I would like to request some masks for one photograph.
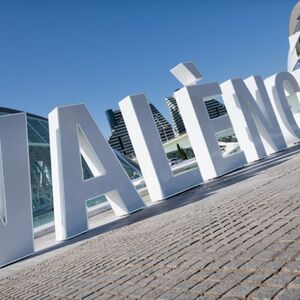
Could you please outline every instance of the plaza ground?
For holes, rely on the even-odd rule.
[[[239,170],[147,208],[125,218],[113,220],[71,240],[37,252],[34,256],[0,270],[0,299],[126,299],[221,299],[300,299],[300,147],[297,146]]]

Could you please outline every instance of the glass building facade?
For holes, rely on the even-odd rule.
[[[52,191],[51,168],[50,155],[49,136],[48,119],[32,114],[26,113],[27,117],[28,140],[29,150],[30,170],[31,182],[33,219],[35,227],[53,221],[53,202]],[[130,178],[131,180],[141,177],[141,173],[138,164],[137,164],[122,154],[115,151],[117,157]],[[82,157],[82,165],[84,179],[94,177]],[[105,196],[101,196],[87,202],[87,206],[90,207],[106,201]],[[5,115],[15,113],[20,113],[20,111],[6,108],[0,108],[0,115]]]

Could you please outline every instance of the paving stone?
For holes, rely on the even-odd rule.
[[[256,287],[257,286],[243,285],[238,285],[227,292],[224,296],[224,298],[227,297],[246,298],[254,289],[255,291]]]
[[[181,291],[175,289],[171,289],[173,290],[170,290],[166,292],[160,296],[159,297],[158,299],[167,299],[165,300],[177,299],[177,297],[181,295]]]
[[[240,283],[241,282],[251,275],[250,273],[240,272],[235,272],[237,273],[232,273],[225,277],[223,281],[222,279],[222,283],[224,280],[225,282],[228,281],[232,281],[236,283]]]
[[[160,296],[166,292],[167,291],[159,288],[156,288],[154,289],[148,293],[144,295],[144,297],[143,298],[151,300],[152,299],[156,299],[160,297]]]
[[[265,264],[261,265],[261,267],[260,268],[265,271],[276,272],[277,272],[284,266],[285,262],[283,261],[273,261],[269,262]]]
[[[272,299],[280,290],[280,288],[270,287],[265,287],[265,286],[256,290],[252,293],[250,295],[250,299],[256,300],[261,299],[267,300],[268,299]]]
[[[222,269],[231,271],[231,270],[234,271],[236,270],[244,264],[246,262],[239,260],[235,260],[228,263],[229,264],[224,265]]]
[[[299,273],[300,275],[300,261],[293,261],[289,263],[282,269],[285,271],[296,273]]]
[[[122,286],[122,288],[119,293],[122,295],[126,296],[126,297],[130,295],[134,292],[140,288],[140,287],[136,285],[132,286],[133,285],[129,285],[125,286]]]
[[[177,289],[181,291],[186,291],[190,289],[197,284],[194,283],[196,282],[188,281],[183,281],[181,282],[174,287],[174,289]]]
[[[261,261],[255,261],[254,260],[247,262],[248,263],[242,265],[239,269],[241,270],[250,271],[254,271],[252,272],[257,271],[263,269],[263,262]]]
[[[284,290],[283,289],[280,293],[273,298],[276,300],[299,300],[300,298],[300,290],[298,294],[295,294],[291,292],[286,289],[285,289]]]
[[[257,273],[253,274],[248,277],[244,280],[245,283],[252,284],[260,284],[266,280],[268,278],[272,276],[272,274],[270,273]]]
[[[266,280],[264,284],[270,286],[279,287],[284,288],[287,284],[293,280],[294,276],[289,274],[283,273],[279,274],[277,274],[271,277],[267,280]]]
[[[292,280],[288,286],[288,287],[295,288],[300,288],[300,276],[296,276],[298,277],[294,278],[294,280]]]
[[[191,280],[189,281],[200,282],[207,278],[212,274],[215,272],[213,271],[207,271],[204,270],[200,271],[194,274],[187,279]]]
[[[190,291],[193,293],[202,294],[208,290],[215,285],[216,285],[216,283],[215,281],[205,280],[201,282],[194,286]]]
[[[217,284],[207,291],[208,295],[209,294],[223,295],[224,294],[235,286],[236,286],[236,282],[231,281],[227,281],[226,279],[221,282]]]
[[[207,278],[210,280],[214,280],[219,281],[221,280],[230,274],[232,273],[229,272],[221,272],[219,271],[214,273]]]
[[[153,288],[149,287],[144,287],[142,288],[135,289],[132,293],[129,294],[130,298],[131,297],[140,299],[142,297],[153,290]]]
[[[176,299],[177,300],[190,300],[199,299],[199,297],[194,293],[189,292],[185,292],[185,293],[179,295]]]
[[[113,223],[113,231],[101,231],[101,234],[81,240],[67,247],[48,252],[0,270],[0,299],[38,300],[45,299],[98,299],[189,299],[254,299],[300,299],[300,200],[299,196],[300,160],[300,145],[293,149],[272,158],[264,160],[263,164],[255,163],[239,171],[215,180],[150,207]]]

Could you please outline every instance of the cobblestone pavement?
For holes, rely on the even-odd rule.
[[[4,276],[6,268],[2,270],[2,278],[0,282],[0,299],[124,299],[128,297],[134,299],[246,299],[300,299],[300,152],[298,146],[291,152],[287,152],[218,179],[153,206],[126,218],[128,223],[115,226],[113,230],[86,239],[67,247],[52,252],[40,255],[38,260],[32,258],[21,268]]]

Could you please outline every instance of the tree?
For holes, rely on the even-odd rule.
[[[178,154],[181,160],[186,160],[188,159],[187,155],[183,149],[182,149],[178,143],[177,144],[177,148]]]

